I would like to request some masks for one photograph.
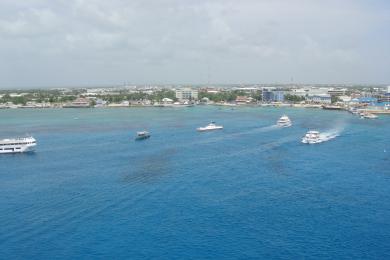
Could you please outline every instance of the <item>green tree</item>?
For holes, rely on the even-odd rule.
[[[335,96],[331,96],[331,103],[334,104],[332,103],[336,103],[340,101],[341,101],[339,97]]]
[[[285,100],[291,102],[297,103],[300,102],[305,101],[305,97],[301,96],[294,95],[288,94],[287,93],[284,97]]]
[[[93,107],[96,105],[96,101],[93,99],[91,99],[90,102],[90,106]]]

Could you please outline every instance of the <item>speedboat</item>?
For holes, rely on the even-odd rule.
[[[292,123],[288,116],[284,115],[277,121],[277,126],[282,127],[289,127],[293,124]]]
[[[320,135],[321,134],[317,131],[311,131],[313,130],[309,131],[308,131],[302,139],[302,143],[309,144],[313,144],[322,142]]]
[[[360,114],[361,118],[368,119],[375,119],[379,117],[377,115],[366,112],[364,112]]]
[[[202,132],[205,131],[219,130],[223,129],[223,126],[219,126],[214,123],[216,122],[211,122],[211,123],[204,127],[201,127],[197,128],[197,132],[198,131]]]
[[[135,140],[142,140],[150,138],[150,136],[151,136],[149,132],[145,131],[139,131],[141,132],[137,132],[137,136],[136,136]]]

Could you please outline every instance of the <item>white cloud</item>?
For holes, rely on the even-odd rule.
[[[10,37],[29,37],[40,36],[43,34],[48,34],[55,33],[56,28],[59,23],[59,21],[55,13],[48,9],[38,9],[32,8],[27,10],[18,12],[14,18],[8,19],[0,19],[0,31],[4,37]]]
[[[167,0],[159,1],[137,0],[132,1],[70,0],[51,1],[47,0],[17,1],[3,0],[0,5],[0,70],[5,71],[0,78],[0,85],[35,85],[99,83],[130,81],[137,82],[206,82],[207,68],[211,66],[213,82],[281,82],[293,76],[301,81],[330,82],[389,82],[390,76],[381,68],[389,66],[390,37],[387,30],[390,20],[390,5],[384,1],[374,1],[369,4],[363,1],[276,0],[212,1],[189,1]],[[50,72],[56,69],[67,71],[65,75]],[[34,77],[42,71],[47,71],[47,77]],[[369,57],[376,57],[376,63],[370,62]]]

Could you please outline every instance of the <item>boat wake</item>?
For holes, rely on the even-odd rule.
[[[344,126],[342,126],[335,128],[321,133],[319,134],[320,138],[320,142],[324,142],[329,141],[339,136],[340,136],[344,129]]]
[[[341,134],[337,133],[322,133],[321,132],[320,137],[321,142],[325,142],[333,139],[339,136]]]
[[[228,134],[227,134],[220,136],[199,141],[194,142],[193,144],[205,144],[217,142],[240,137],[244,135],[247,135],[259,133],[271,131],[279,129],[280,128],[276,125],[272,125],[270,126],[262,127],[253,129],[246,131]]]
[[[296,136],[286,136],[286,137],[278,139],[278,140],[257,145],[255,147],[249,148],[245,148],[237,150],[233,152],[228,152],[219,154],[214,156],[210,156],[202,157],[197,158],[197,162],[201,162],[206,164],[215,162],[217,160],[225,160],[228,158],[236,157],[241,156],[250,156],[256,154],[265,152],[270,150],[275,149],[287,143],[291,143],[295,142],[296,138]]]

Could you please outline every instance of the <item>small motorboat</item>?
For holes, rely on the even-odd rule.
[[[287,115],[283,115],[277,122],[277,126],[282,127],[288,127],[292,126],[292,122],[291,121]]]
[[[136,136],[135,140],[144,140],[150,138],[150,136],[151,136],[149,132],[145,131],[139,131],[141,132],[137,132],[137,136]]]
[[[223,126],[219,126],[214,123],[216,122],[211,122],[211,123],[204,127],[201,127],[197,128],[197,131],[203,132],[204,131],[208,131],[219,130],[223,129]]]

